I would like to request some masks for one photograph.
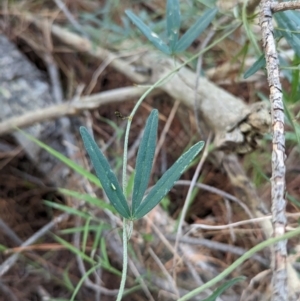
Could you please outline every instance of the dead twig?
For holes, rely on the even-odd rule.
[[[230,228],[248,224],[252,223],[256,223],[267,219],[269,220],[273,217],[270,215],[266,216],[257,218],[253,218],[248,220],[244,220],[228,224],[224,225],[220,225],[214,226],[215,225],[197,224],[192,224],[192,229],[197,229],[197,228],[201,229],[212,230],[222,230]],[[300,213],[288,213],[287,216],[290,217],[299,218],[300,214]],[[296,228],[287,227],[287,230],[293,230]]]
[[[17,298],[10,288],[6,285],[0,281],[0,292],[4,293],[0,295],[4,296],[2,297],[6,296],[6,300],[17,301],[19,301],[19,298]]]
[[[171,124],[174,118],[180,103],[178,100],[176,100],[171,111],[169,115],[166,123],[164,127],[162,133],[161,131],[159,142],[158,140],[157,146],[155,150],[155,153],[153,161],[153,166],[155,166],[155,163],[158,155],[164,143],[166,136],[169,131]]]
[[[25,247],[30,245],[33,243],[54,227],[59,223],[60,223],[69,217],[69,214],[65,213],[64,213],[53,219],[53,220],[43,227],[28,239],[21,245],[21,247]],[[19,257],[19,253],[15,253],[1,264],[0,267],[0,278],[11,268],[18,259]]]
[[[175,249],[175,253],[177,252],[179,243],[179,240],[182,235],[182,229],[183,225],[189,205],[190,199],[197,180],[198,178],[203,165],[209,153],[209,148],[211,141],[211,133],[210,133],[207,139],[204,151],[201,159],[198,164],[192,180],[191,184],[189,188],[179,220],[178,227],[174,249]],[[175,270],[176,262],[176,258],[174,255],[173,262],[173,271],[174,271],[173,276],[175,283],[176,281],[176,268]]]
[[[195,183],[195,187],[214,193],[233,202],[235,202],[239,205],[241,206],[241,207],[250,218],[253,218],[253,215],[247,205],[242,202],[241,200],[234,196],[224,191],[209,185],[201,183]],[[189,186],[191,185],[191,181],[185,180],[180,180],[176,182],[175,185],[182,185]]]
[[[16,130],[16,128],[20,128],[27,127],[39,122],[43,122],[55,119],[66,116],[76,115],[83,111],[97,108],[102,105],[115,102],[122,102],[132,98],[138,97],[144,93],[148,89],[145,87],[126,87],[105,92],[99,93],[89,96],[83,97],[73,102],[72,101],[47,107],[47,108],[40,109],[33,112],[26,113],[20,116],[13,117],[2,122],[0,122],[0,136],[6,134],[10,133]],[[153,93],[161,93],[157,91]]]
[[[64,14],[68,20],[77,31],[82,34],[85,38],[89,38],[89,36],[79,23],[75,19],[72,14],[66,6],[61,0],[53,0],[57,6]]]
[[[242,255],[247,251],[246,249],[230,245],[223,243],[218,242],[207,239],[199,238],[195,238],[184,236],[179,239],[179,240],[182,244],[183,243],[191,245],[199,245],[209,248],[209,249],[221,251],[226,253],[228,252],[237,255],[241,256]],[[269,263],[268,260],[267,260],[262,257],[258,255],[254,255],[252,258],[264,265],[268,267]],[[167,234],[166,238],[171,241],[175,241],[176,240],[176,236],[172,234]]]

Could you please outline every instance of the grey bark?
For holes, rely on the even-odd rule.
[[[20,116],[29,112],[33,112],[39,109],[46,108],[55,103],[50,92],[49,86],[46,80],[46,76],[33,65],[4,35],[0,35],[0,102],[1,106],[0,115],[0,121],[6,120],[12,117]],[[34,163],[42,173],[46,175],[54,183],[64,183],[64,179],[69,171],[51,155],[43,150],[33,142],[27,139],[23,133],[16,131],[13,135],[17,141],[24,149],[28,156]],[[26,129],[27,133],[40,140],[59,151],[65,154],[65,149],[62,143],[57,121],[47,121],[42,123],[37,123]]]

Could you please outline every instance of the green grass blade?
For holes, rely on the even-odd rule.
[[[76,288],[73,285],[73,284],[69,276],[69,272],[70,266],[68,266],[63,272],[63,281],[64,285],[68,288],[69,291],[72,291]],[[51,299],[50,301],[62,300],[64,299]],[[68,299],[67,301],[69,301]]]
[[[292,77],[291,86],[290,97],[289,97],[292,102],[295,102],[299,100],[300,90],[299,82],[300,76],[299,64],[300,64],[299,58],[296,56],[295,55],[292,64],[294,66],[298,66],[293,70],[292,71]]]
[[[250,23],[251,19],[249,18],[247,14],[248,6],[248,0],[246,1],[244,1],[242,9],[242,17],[243,27],[245,32],[255,51],[257,55],[261,55],[262,52],[261,51],[257,41],[257,34],[254,33],[252,27],[251,29]]]
[[[60,244],[64,246],[70,251],[76,255],[80,256],[82,259],[91,264],[94,265],[97,263],[96,261],[92,259],[84,253],[70,243],[65,240],[54,234],[53,235],[54,239],[60,243]]]
[[[94,258],[97,253],[98,249],[100,245],[100,242],[102,234],[104,227],[103,223],[99,223],[101,224],[97,225],[97,229],[95,231],[91,253],[91,257]]]
[[[91,217],[87,219],[85,223],[84,228],[82,240],[81,246],[82,244],[82,252],[85,253],[86,251],[86,249],[88,237],[90,230],[89,225],[90,227],[91,218]]]
[[[244,75],[244,79],[246,79],[250,77],[250,76],[254,74],[259,70],[265,67],[266,64],[264,54],[262,54],[254,63],[245,73]]]
[[[133,214],[133,219],[138,219],[144,216],[158,204],[161,200],[170,190],[181,175],[187,168],[191,162],[202,149],[204,145],[204,141],[200,141],[193,146],[176,161],[163,175],[155,185],[150,192],[137,209]]]
[[[246,277],[241,276],[230,280],[223,284],[214,291],[213,294],[204,300],[202,301],[214,301],[226,290],[238,282],[242,281],[246,279]]]
[[[297,11],[283,11],[285,12],[280,12],[275,14],[274,16],[279,28],[277,28],[277,31],[281,30],[280,31],[280,32],[284,37],[288,43],[293,49],[299,58],[300,54],[300,35],[299,31],[300,23],[300,13]]]
[[[214,9],[209,9],[204,12],[202,16],[197,20],[195,24],[188,29],[185,34],[181,37],[176,46],[174,52],[179,53],[187,49],[193,42],[208,26],[211,22],[215,16],[217,12],[217,8],[212,8]]]
[[[86,178],[91,182],[95,184],[99,187],[101,188],[102,187],[100,183],[98,178],[96,176],[89,172],[85,169],[57,151],[42,142],[30,135],[25,132],[20,130],[27,138],[35,143],[62,162],[78,173]]]
[[[136,170],[135,174],[133,191],[132,204],[132,212],[135,212],[136,208],[140,205],[148,185],[153,163],[154,156],[156,144],[157,135],[158,119],[158,111],[153,109],[150,115],[147,120],[143,137],[138,151],[136,163]]]
[[[80,217],[84,219],[88,219],[91,218],[91,215],[87,213],[81,211],[77,209],[64,205],[60,204],[45,200],[44,203],[48,205],[50,207],[66,212],[69,214],[75,215]]]
[[[167,33],[169,44],[170,50],[173,52],[178,41],[180,25],[181,21],[179,1],[177,0],[167,0],[166,14],[167,28]]]
[[[295,118],[292,111],[289,108],[286,103],[286,101],[283,102],[285,115],[286,117],[293,129],[296,137],[297,145],[298,143],[298,148],[300,148],[300,130],[298,125],[297,122],[293,121],[295,120]]]
[[[164,53],[170,56],[171,52],[169,48],[158,35],[151,30],[147,25],[145,25],[143,21],[132,12],[130,10],[126,10],[125,12],[127,16],[138,28],[153,45]]]
[[[114,213],[116,213],[116,211],[114,207],[102,200],[98,198],[90,196],[89,194],[84,194],[71,190],[59,188],[58,191],[63,194],[69,196],[71,196],[79,200],[83,200],[91,204],[103,209],[107,209],[113,212]]]
[[[86,128],[80,126],[80,131],[84,144],[86,150],[91,160],[95,170],[96,174],[99,179],[106,194],[111,203],[121,216],[128,219],[131,215],[126,199],[118,182],[117,178],[111,169],[109,164],[107,160],[101,151],[92,137],[91,137]]]

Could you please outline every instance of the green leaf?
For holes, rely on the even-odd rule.
[[[126,199],[118,182],[117,178],[113,172],[107,160],[99,148],[94,140],[90,135],[85,127],[80,127],[80,131],[84,144],[86,150],[90,158],[95,170],[96,174],[99,179],[106,194],[111,203],[114,207],[119,213],[122,217],[129,219],[131,215]]]
[[[32,136],[21,130],[20,130],[28,139],[34,142],[49,153],[68,166],[72,169],[86,178],[91,182],[95,184],[99,187],[101,188],[101,185],[98,178],[96,176],[89,172],[85,169],[71,160],[52,148],[37,139]]]
[[[148,186],[150,176],[153,162],[156,144],[157,135],[158,119],[158,111],[153,109],[150,115],[147,120],[142,140],[138,151],[136,163],[136,171],[135,173],[134,184],[132,202],[132,212],[135,212],[136,209],[140,204],[143,198],[145,192]]]
[[[138,28],[153,45],[164,53],[170,56],[171,52],[169,48],[158,35],[151,30],[147,25],[145,25],[143,21],[132,12],[130,10],[126,10],[125,12],[127,16]]]
[[[204,141],[200,141],[193,146],[185,153],[174,163],[172,167],[167,170],[155,185],[143,201],[133,214],[133,219],[138,219],[144,216],[158,204],[161,200],[170,190],[181,175],[188,167],[188,166],[195,157],[202,149],[204,145]]]
[[[228,281],[222,285],[217,289],[214,291],[212,295],[202,301],[214,301],[226,290],[238,282],[242,281],[246,279],[246,277],[241,276],[236,278],[235,278],[229,281]]]
[[[277,31],[281,30],[280,31],[288,43],[293,49],[297,55],[298,56],[300,56],[300,35],[299,31],[300,25],[300,13],[296,11],[285,11],[283,12],[279,12],[274,15],[278,25]]]
[[[167,33],[169,44],[170,50],[173,52],[178,41],[180,25],[181,22],[180,17],[180,10],[179,1],[177,0],[167,0],[166,14],[167,28]]]
[[[209,9],[204,12],[203,16],[199,18],[193,26],[189,28],[185,34],[181,37],[177,44],[175,48],[175,52],[178,53],[183,51],[187,49],[193,42],[208,26],[211,22],[215,16],[217,12],[217,8],[212,8],[214,9]]]
[[[246,79],[250,77],[250,76],[254,74],[259,70],[265,67],[266,63],[264,54],[262,54],[254,63],[245,73],[244,75],[244,79]]]

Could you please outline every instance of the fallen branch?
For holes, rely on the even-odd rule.
[[[13,117],[4,121],[0,122],[0,136],[6,134],[10,133],[16,130],[16,128],[22,128],[30,126],[36,123],[43,122],[55,119],[66,116],[77,115],[81,112],[85,110],[89,110],[98,108],[102,105],[117,102],[122,102],[132,98],[136,98],[142,95],[148,88],[142,87],[125,87],[96,94],[80,98],[78,101],[72,101],[50,106],[46,108],[39,109],[32,112],[29,112],[22,115]]]

